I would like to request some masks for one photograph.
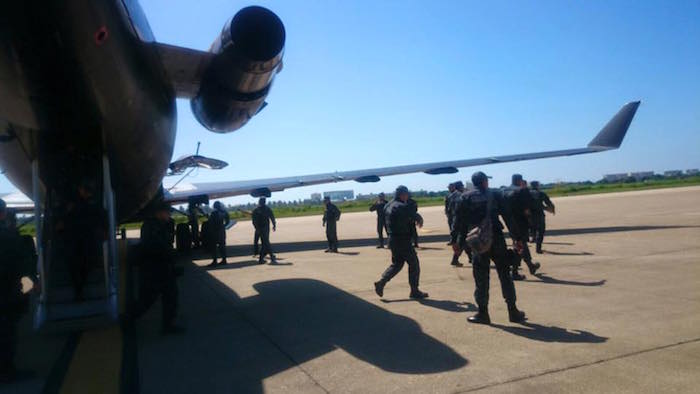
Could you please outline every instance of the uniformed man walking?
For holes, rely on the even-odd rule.
[[[325,208],[322,223],[326,230],[326,234],[329,248],[324,251],[330,253],[338,253],[337,223],[340,218],[341,213],[337,206],[331,203],[330,197],[326,196],[324,199]]]
[[[539,254],[543,254],[542,245],[546,228],[545,217],[545,211],[551,212],[554,216],[555,212],[555,207],[546,193],[540,190],[540,183],[537,181],[532,181],[531,184],[532,189],[530,191],[533,201],[532,218],[534,233],[534,240],[536,243],[536,252]]]
[[[385,222],[385,218],[384,209],[387,203],[384,193],[379,193],[377,201],[368,209],[371,211],[375,211],[377,215],[377,222],[378,244],[377,248],[384,248],[384,240]]]
[[[192,244],[194,248],[199,248],[201,244],[200,242],[199,227],[199,218],[202,214],[201,210],[198,203],[189,203],[187,211],[188,217],[188,221],[191,231]]]
[[[528,235],[530,210],[533,205],[532,197],[521,175],[519,174],[513,174],[512,179],[512,183],[505,191],[504,195],[512,216],[514,225],[517,231],[511,232],[511,236],[514,241],[519,242],[522,246],[520,251],[520,255],[527,265],[531,274],[534,275],[540,267],[540,264],[533,262],[528,245]],[[525,279],[524,275],[519,274],[520,262],[518,258],[513,265],[512,270],[512,276],[514,280],[521,280]]]
[[[463,182],[459,181],[453,183],[454,191],[449,196],[448,212],[452,218],[452,226],[450,229],[451,238],[453,238],[454,228],[454,217],[461,202],[462,196],[465,191]],[[463,251],[466,253],[470,262],[473,261],[469,249],[465,250],[465,245],[458,243],[454,243],[451,239],[450,244],[453,250],[453,254],[451,262],[451,265],[455,267],[463,267],[463,264],[458,260],[461,255]]]
[[[466,242],[466,236],[471,230],[484,225],[484,219],[490,220],[491,242],[486,251],[482,253],[473,252],[473,274],[475,281],[475,288],[474,297],[479,309],[477,314],[468,318],[469,323],[491,324],[488,310],[490,261],[495,263],[501,286],[502,293],[508,307],[509,321],[514,322],[521,322],[525,320],[525,314],[516,308],[516,294],[513,280],[509,273],[510,262],[503,232],[503,226],[499,220],[499,215],[503,218],[510,232],[518,234],[520,240],[519,228],[515,226],[504,198],[500,191],[489,189],[488,184],[488,177],[482,172],[477,172],[472,175],[472,179],[475,189],[464,194],[454,220],[454,225],[457,230],[452,241],[457,243]],[[520,247],[522,242],[516,241],[516,247]]]
[[[444,202],[444,212],[446,216],[448,224],[448,228],[451,233],[452,227],[453,215],[450,209],[450,198],[451,194],[456,190],[453,182],[448,185],[448,193],[445,197]],[[447,245],[452,245],[451,238]]]
[[[4,201],[0,198],[0,383],[7,383],[16,379],[17,373],[14,361],[16,351],[17,339],[16,326],[22,315],[27,312],[29,304],[29,295],[22,292],[21,277],[28,276],[33,278],[30,269],[32,262],[26,260],[29,256],[23,252],[21,239],[15,227],[8,216],[9,212]]]
[[[216,201],[213,206],[214,208],[213,212],[209,215],[208,225],[208,229],[210,237],[212,253],[212,261],[209,266],[223,265],[227,264],[226,255],[226,227],[230,222],[230,218],[228,213],[222,203],[218,201]],[[217,263],[218,255],[221,255],[221,262]]]
[[[408,189],[404,186],[399,186],[396,190],[394,199],[386,205],[385,210],[386,227],[389,237],[389,245],[392,255],[392,263],[382,275],[379,281],[374,283],[375,291],[382,298],[385,285],[400,272],[404,264],[408,264],[409,270],[410,298],[421,299],[428,297],[428,294],[419,290],[420,267],[418,257],[411,241],[411,225],[420,220],[417,214],[417,207],[408,203],[410,196]]]
[[[266,198],[260,198],[257,206],[252,213],[252,219],[256,234],[260,238],[262,245],[259,256],[259,264],[265,264],[265,256],[269,254],[271,259],[271,264],[277,264],[277,260],[272,249],[269,238],[270,236],[270,223],[272,223],[272,230],[276,232],[276,220],[272,209],[266,205]]]
[[[132,318],[136,319],[142,316],[160,296],[162,305],[162,314],[161,327],[163,335],[178,333],[183,329],[175,325],[175,321],[178,303],[178,291],[176,282],[175,257],[173,246],[174,236],[174,223],[170,215],[170,206],[162,201],[155,209],[153,215],[145,220],[141,228],[140,240],[141,256],[139,296],[133,307],[131,314]]]

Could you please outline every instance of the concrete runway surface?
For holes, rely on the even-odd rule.
[[[141,393],[282,393],[351,393],[572,392],[697,392],[700,380],[700,187],[556,198],[557,216],[547,215],[546,254],[534,257],[542,263],[541,275],[516,283],[518,305],[530,319],[524,324],[509,323],[495,270],[491,276],[490,326],[468,324],[465,318],[474,312],[472,267],[451,268],[445,217],[440,206],[420,209],[426,223],[420,234],[421,287],[431,298],[419,302],[408,299],[407,269],[387,285],[383,300],[375,295],[372,284],[389,264],[389,250],[376,249],[374,213],[345,213],[338,224],[341,255],[323,254],[325,234],[319,216],[281,219],[271,238],[282,264],[261,266],[251,257],[253,232],[249,221],[240,223],[228,232],[229,266],[207,270],[208,257],[200,254],[186,264],[186,276],[180,280],[181,322],[188,328],[184,336],[159,336],[159,305],[136,325],[137,346],[128,367],[138,371]]]

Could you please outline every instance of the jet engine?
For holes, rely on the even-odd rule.
[[[282,60],[285,41],[285,28],[280,18],[268,9],[256,5],[240,10],[224,27],[220,35],[214,42],[209,51],[214,55],[203,74],[198,93],[191,101],[191,108],[196,118],[203,126],[212,131],[222,133],[235,131],[244,125],[266,105],[265,99],[268,94],[275,76],[282,69]]]

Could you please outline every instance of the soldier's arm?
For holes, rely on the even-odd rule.
[[[451,232],[451,239],[454,244],[460,239],[466,236],[466,220],[468,219],[466,215],[469,211],[469,199],[464,197],[461,201],[452,212],[453,218],[453,228]]]
[[[378,203],[376,202],[370,206],[369,210],[372,211],[376,211],[378,208]]]
[[[272,223],[274,228],[275,226],[276,228],[276,221],[273,210],[270,207],[269,209],[269,214],[270,220]]]
[[[511,236],[511,238],[519,240],[521,236],[518,226],[515,223],[510,205],[505,202],[505,199],[502,193],[494,193],[493,200],[493,204],[497,205],[497,214],[502,217]]]
[[[423,227],[424,221],[423,217],[418,213],[415,213],[415,217],[414,218],[416,223],[418,223],[419,227]]]
[[[553,213],[555,212],[555,207],[554,205],[547,194],[543,192],[541,192],[543,196],[544,202],[546,207]]]

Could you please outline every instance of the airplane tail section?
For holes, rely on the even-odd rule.
[[[640,104],[640,101],[633,101],[623,106],[612,119],[608,122],[588,145],[588,148],[599,150],[606,150],[617,149],[620,147],[623,140]]]

